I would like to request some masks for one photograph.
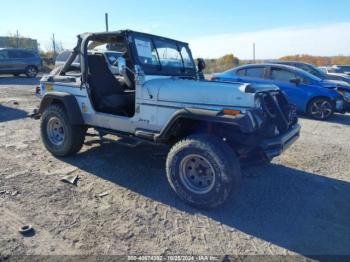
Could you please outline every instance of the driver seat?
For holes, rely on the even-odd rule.
[[[88,56],[88,63],[89,71],[88,80],[91,91],[92,99],[97,111],[114,114],[131,116],[134,114],[135,94],[134,92],[125,92],[121,84],[114,76],[110,70],[103,55],[101,54],[92,54]]]

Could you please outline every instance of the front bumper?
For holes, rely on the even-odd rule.
[[[295,124],[294,126],[289,129],[286,133],[277,137],[262,140],[260,146],[268,159],[270,159],[270,160],[275,157],[278,156],[291,145],[299,138],[301,128],[299,124]]]

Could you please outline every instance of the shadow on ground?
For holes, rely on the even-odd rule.
[[[27,117],[27,112],[23,110],[5,106],[0,104],[0,123],[3,122],[20,119],[23,118]]]
[[[190,213],[200,213],[214,220],[241,231],[279,246],[306,256],[329,254],[350,254],[350,183],[317,175],[281,165],[272,164],[264,167],[245,170],[240,192],[235,199],[231,199],[223,206],[215,210],[205,212],[189,207],[176,197],[167,182],[164,169],[165,157],[160,150],[150,147],[129,148],[118,145],[108,144],[101,146],[93,147],[73,157],[61,159],[99,177],[129,189],[151,199]]]
[[[350,115],[348,114],[345,115],[341,114],[335,114],[335,115],[331,117],[328,121],[328,122],[335,123],[339,124],[350,125]]]
[[[33,78],[29,78],[25,76],[20,76],[16,77],[7,75],[3,76],[0,76],[0,88],[2,84],[3,85],[38,85],[39,83],[40,77]]]
[[[333,123],[337,124],[350,125],[350,114],[334,114],[333,116],[326,120],[324,121],[326,122]],[[309,117],[305,115],[299,115],[299,118],[307,119],[310,120],[315,121],[319,121],[321,120],[316,120]]]

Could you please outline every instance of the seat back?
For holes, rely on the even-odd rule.
[[[97,103],[101,100],[102,97],[107,96],[118,94],[123,94],[124,91],[121,85],[111,72],[108,66],[104,57],[102,54],[92,54],[88,56],[89,78],[88,80],[91,90],[92,95]]]

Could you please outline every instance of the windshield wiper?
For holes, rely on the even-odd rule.
[[[160,61],[159,52],[158,54],[157,46],[156,46],[154,41],[152,37],[151,39],[152,45],[154,46],[158,60],[159,66],[159,71],[163,70],[162,69],[162,65]]]
[[[176,43],[177,48],[181,58],[183,68],[183,72],[186,73],[186,69],[183,57],[180,50],[179,45]]]

